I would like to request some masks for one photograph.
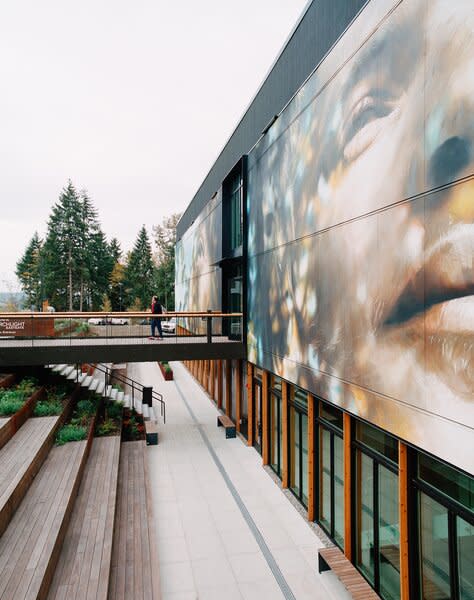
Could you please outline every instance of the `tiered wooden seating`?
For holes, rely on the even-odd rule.
[[[142,442],[127,442],[122,444],[119,473],[117,505],[112,557],[112,564],[108,600],[127,600],[134,598],[144,600],[160,600],[160,591],[151,496],[145,450],[147,446]]]
[[[63,446],[53,448],[0,540],[0,599],[5,600],[23,600],[44,599],[49,587],[79,484],[87,452],[87,441],[69,443]]]
[[[113,533],[115,513],[120,450],[120,436],[114,436],[94,439],[82,481],[49,593],[48,600],[56,600],[70,598],[77,600],[107,600],[111,561]]]
[[[346,557],[338,547],[332,547],[319,549],[318,553],[319,573],[331,569],[344,585],[354,600],[380,600],[379,595],[373,590],[369,584]]]
[[[13,436],[27,420],[32,414],[38,400],[42,398],[45,392],[44,388],[41,388],[32,394],[32,395],[15,414],[5,419],[0,419],[0,448],[2,448]]]
[[[27,491],[31,482],[43,463],[53,442],[53,438],[59,417],[42,417],[44,418],[29,419],[12,438],[0,451],[0,536],[7,527],[11,517]]]

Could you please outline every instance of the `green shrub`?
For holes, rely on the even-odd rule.
[[[76,411],[79,416],[90,416],[96,413],[96,407],[94,403],[90,400],[80,400],[77,404]]]
[[[68,442],[75,441],[79,441],[83,440],[87,438],[87,428],[85,427],[74,425],[71,423],[64,426],[58,431],[56,438],[56,445],[63,445]]]
[[[49,399],[38,401],[34,410],[33,415],[37,417],[52,416],[61,415],[63,408],[62,402],[58,399],[53,398],[53,399],[47,398]]]
[[[116,434],[120,432],[120,428],[119,424],[115,421],[111,419],[107,419],[96,428],[96,436],[104,436]]]
[[[0,399],[0,415],[8,416],[12,415],[22,408],[24,401],[22,397],[18,397],[5,395]]]
[[[121,419],[122,415],[123,408],[121,404],[117,402],[109,402],[106,406],[106,411],[110,419]]]

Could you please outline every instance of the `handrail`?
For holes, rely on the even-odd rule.
[[[53,319],[76,318],[92,318],[96,317],[125,318],[153,318],[186,317],[210,317],[214,318],[225,317],[243,317],[243,312],[224,313],[219,311],[205,311],[167,312],[159,314],[152,313],[149,311],[123,312],[62,312],[27,312],[0,312],[0,319],[43,318]]]
[[[132,391],[132,406],[135,410],[135,397],[134,392],[136,388],[138,392],[141,392],[143,397],[143,391],[144,385],[124,375],[117,373],[112,373],[112,369],[109,369],[107,366],[99,364],[83,363],[88,367],[92,367],[100,371],[105,374],[105,383],[104,392],[106,392],[110,380],[112,379],[129,386]],[[154,399],[160,403],[160,412],[163,419],[163,423],[166,423],[166,407],[162,393],[152,390],[152,399]]]

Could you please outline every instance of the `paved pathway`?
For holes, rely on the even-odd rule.
[[[321,543],[313,531],[261,465],[261,456],[238,439],[225,440],[223,428],[216,428],[216,409],[202,389],[180,363],[173,363],[176,382],[164,382],[155,363],[129,364],[129,375],[145,385],[152,385],[164,393],[167,409],[167,425],[160,427],[159,446],[148,448],[149,463],[154,505],[163,600],[278,600],[282,599],[297,600],[345,600],[350,598],[332,573],[317,574],[317,550]]]

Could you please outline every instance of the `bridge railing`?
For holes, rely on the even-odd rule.
[[[159,315],[146,312],[62,312],[46,313],[38,312],[0,313],[0,346],[21,344],[26,345],[68,343],[72,344],[137,343],[190,343],[194,342],[209,343],[227,341],[242,342],[242,313],[224,313],[216,311],[193,312],[169,312]]]

